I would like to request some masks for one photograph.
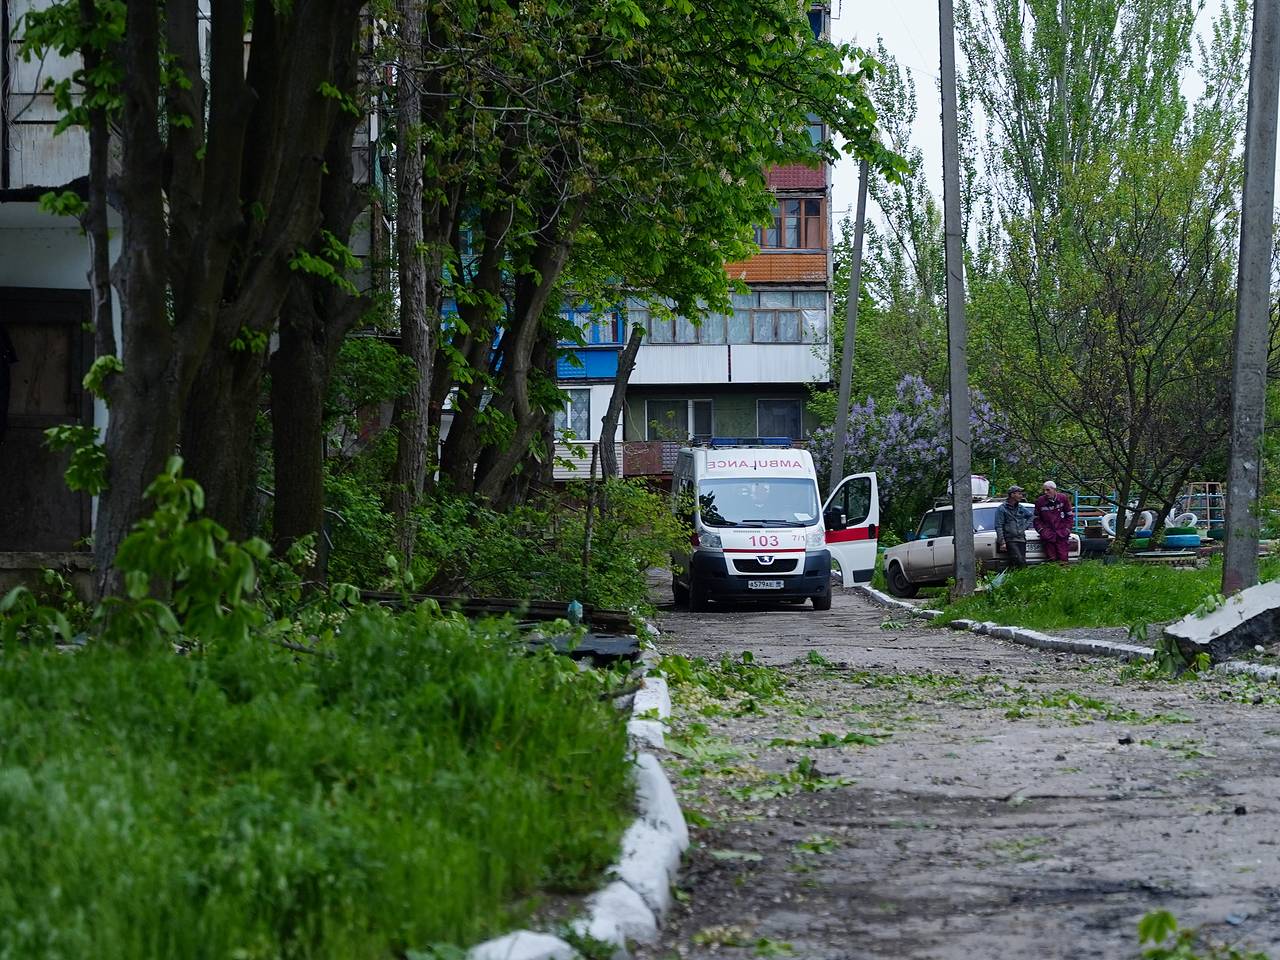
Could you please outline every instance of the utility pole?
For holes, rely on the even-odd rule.
[[[960,207],[953,0],[939,0],[943,154],[944,219],[949,366],[955,595],[971,595],[976,585],[972,511],[970,399],[968,388],[967,333],[963,268],[963,242]]]
[[[848,293],[837,410],[835,424],[834,445],[829,480],[828,495],[834,492],[843,475],[847,438],[847,425],[850,409],[851,382],[860,294],[860,282],[869,171],[869,162],[865,158],[860,162],[855,230]]]
[[[1226,539],[1222,584],[1224,594],[1229,595],[1258,582],[1258,549],[1259,527],[1256,509],[1259,492],[1261,448],[1265,411],[1272,244],[1278,101],[1280,80],[1280,0],[1255,0],[1254,7],[1237,293],[1237,307],[1232,380],[1232,430],[1226,506]]]

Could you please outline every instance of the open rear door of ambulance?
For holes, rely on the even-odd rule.
[[[843,479],[825,504],[823,513],[827,548],[840,567],[843,586],[847,588],[857,583],[870,583],[877,557],[880,511],[879,507],[877,474],[873,472],[852,475]]]

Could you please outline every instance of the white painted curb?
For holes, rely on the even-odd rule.
[[[933,619],[941,615],[941,611],[933,609],[919,607],[906,601],[895,598],[867,584],[857,584],[852,588],[861,593],[869,599],[881,605],[900,610],[918,618],[927,619]]]
[[[1106,656],[1129,660],[1151,659],[1155,653],[1153,648],[1141,645],[1094,639],[1056,637],[1029,629],[984,622],[956,619],[947,624],[953,629],[967,630],[1043,650],[1093,656]]]
[[[609,871],[617,878],[587,899],[584,914],[571,924],[574,931],[615,946],[613,960],[627,960],[631,943],[649,945],[657,942],[659,925],[672,904],[672,887],[678,872],[681,856],[689,844],[688,828],[673,788],[657,757],[649,752],[637,752],[634,769],[637,817],[623,836],[621,858]],[[469,960],[576,960],[579,956],[565,940],[546,934],[519,931],[478,945],[468,953]],[[634,745],[664,747],[664,722],[671,714],[670,692],[664,676],[645,676],[632,701],[632,717],[627,726]],[[656,651],[647,651],[639,658],[646,671],[657,667]]]
[[[1149,659],[1154,656],[1154,649],[1146,646],[1096,639],[1081,639],[1057,637],[1033,630],[987,622],[958,619],[947,624],[950,628],[986,635],[1039,649],[1093,656],[1109,656],[1128,660]],[[870,586],[860,584],[855,588],[875,602],[904,611],[921,618],[931,620],[941,615],[941,611],[921,608],[892,597]]]
[[[480,944],[467,953],[469,960],[578,960],[579,956],[575,950],[562,940],[551,935],[521,930]]]
[[[1251,675],[1255,678],[1271,682],[1280,682],[1280,668],[1236,660],[1228,660],[1215,665],[1216,670],[1223,673]]]

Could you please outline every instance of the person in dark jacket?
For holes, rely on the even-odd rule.
[[[1026,531],[1033,520],[1022,507],[1025,492],[1023,487],[1015,484],[1008,488],[1006,501],[997,507],[994,522],[996,534],[996,549],[998,554],[1004,554],[1009,568],[1018,568],[1026,566]]]
[[[1065,563],[1069,561],[1070,538],[1074,524],[1074,510],[1071,499],[1065,494],[1058,492],[1056,482],[1049,480],[1044,482],[1042,495],[1036,500],[1034,514],[1034,525],[1043,547],[1045,560]]]

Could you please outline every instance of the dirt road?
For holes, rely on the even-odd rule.
[[[1137,957],[1136,922],[1149,911],[1165,908],[1209,939],[1280,953],[1280,689],[1241,680],[1167,681],[1111,661],[1047,654],[984,637],[898,621],[893,613],[839,590],[832,610],[732,608],[694,614],[666,607],[660,620],[662,652],[709,659],[736,658],[727,669],[671,669],[677,703],[668,768],[694,824],[694,847],[686,857],[678,906],[659,946],[642,957],[954,958],[958,960]]]

